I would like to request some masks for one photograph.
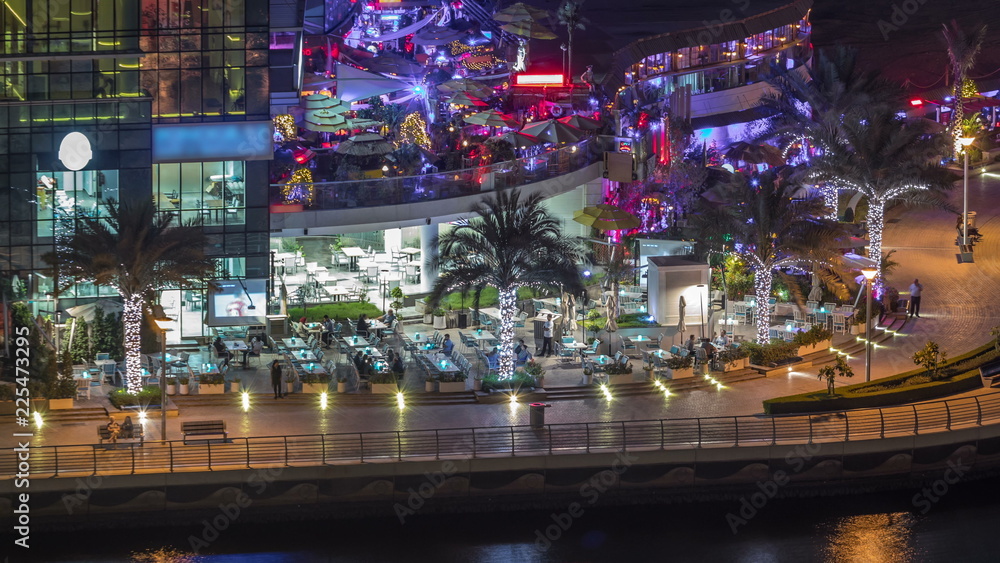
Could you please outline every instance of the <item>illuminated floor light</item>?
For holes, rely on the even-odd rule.
[[[138,416],[140,423],[141,423],[146,421],[147,417],[147,413],[143,410],[139,412]]]
[[[34,411],[33,414],[34,421],[37,427],[41,427],[43,423],[43,419],[41,413],[38,411]]]
[[[328,396],[327,392],[324,392],[320,393],[320,406],[321,410],[326,410],[328,406]]]
[[[405,406],[405,401],[404,394],[401,392],[397,392],[396,397],[397,404],[398,408],[400,411],[404,410]]]
[[[601,384],[600,388],[605,397],[605,399],[609,402],[613,399],[612,395],[609,388],[608,388],[607,384]]]
[[[248,412],[250,408],[250,394],[246,391],[241,392],[241,397],[242,409],[244,412]]]

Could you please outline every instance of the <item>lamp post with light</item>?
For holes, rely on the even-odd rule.
[[[161,333],[162,372],[159,379],[161,390],[161,441],[167,442],[166,429],[167,408],[166,389],[166,382],[165,380],[167,372],[166,351],[166,333],[172,329],[169,325],[175,321],[165,315],[162,305],[154,305],[152,309],[153,319]]]
[[[962,244],[967,246],[968,242],[968,189],[969,147],[975,139],[974,137],[968,137],[964,136],[959,138],[959,142],[963,146],[964,158],[963,191],[963,227]]]
[[[872,283],[878,271],[874,268],[866,268],[861,270],[866,280],[866,301],[867,303],[865,341],[866,364],[865,368],[866,382],[870,382],[871,368],[871,355],[872,351],[871,340],[871,336],[872,326],[871,319]]]

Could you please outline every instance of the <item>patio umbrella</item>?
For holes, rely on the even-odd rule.
[[[121,313],[123,309],[122,304],[117,302],[105,299],[101,299],[87,304],[71,307],[65,310],[72,317],[85,320],[89,323],[93,322],[99,309],[104,316],[110,313]]]
[[[348,123],[352,129],[361,129],[361,130],[369,128],[383,125],[383,122],[377,120],[365,119],[349,119]]]
[[[431,26],[423,29],[417,32],[412,39],[412,43],[418,45],[445,45],[463,38],[468,34],[464,31],[459,31],[444,27]]]
[[[466,92],[458,92],[448,99],[446,103],[459,106],[482,107],[487,107],[487,104],[479,98],[472,95]]]
[[[686,324],[685,320],[686,312],[686,300],[682,294],[679,299],[679,321],[677,326],[677,330],[681,337],[681,344],[684,345],[684,334],[686,331]]]
[[[558,119],[559,122],[584,130],[596,130],[602,128],[602,123],[595,119],[579,115],[570,115]]]
[[[742,161],[748,164],[767,164],[770,166],[781,166],[785,163],[781,150],[771,145],[763,144],[752,144],[741,141],[728,146],[724,155],[725,159],[733,162]]]
[[[516,35],[529,38],[548,40],[555,39],[558,37],[552,31],[532,20],[521,20],[508,23],[501,26],[502,29]]]
[[[514,146],[515,149],[522,149],[540,144],[542,141],[532,135],[525,134],[518,131],[511,131],[498,138],[509,143]]]
[[[521,124],[513,117],[493,109],[489,109],[469,116],[463,119],[467,123],[481,125],[492,127],[505,127],[516,128]]]
[[[518,2],[494,14],[494,20],[501,22],[532,21],[540,21],[549,17],[548,11],[525,4],[522,2]]]
[[[494,91],[492,87],[479,81],[467,78],[449,80],[439,85],[438,89],[443,92],[450,93],[465,92],[479,98],[485,98],[493,95]]]
[[[345,113],[351,111],[350,105],[337,98],[332,98],[323,94],[314,94],[303,97],[300,101],[300,106],[307,110],[327,109],[339,114]]]
[[[641,224],[640,220],[630,213],[612,205],[604,204],[585,208],[574,212],[574,221],[597,229],[602,232],[617,230],[638,228]]]
[[[387,141],[379,135],[368,133],[363,133],[352,137],[340,143],[335,150],[337,153],[356,156],[386,155],[394,150],[393,146]]]
[[[544,142],[555,143],[562,143],[575,142],[581,139],[584,135],[584,131],[575,127],[551,119],[535,123],[532,123],[524,127],[520,132],[532,135]]]

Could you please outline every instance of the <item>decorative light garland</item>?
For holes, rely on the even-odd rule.
[[[515,359],[513,351],[513,342],[515,331],[515,324],[514,319],[517,301],[517,286],[505,288],[498,288],[499,299],[498,306],[500,313],[500,331],[499,371],[498,375],[501,380],[511,379],[515,370]]]
[[[295,204],[312,205],[314,200],[315,192],[312,173],[308,168],[300,168],[295,170],[287,182],[281,188],[281,194],[284,199],[286,204]]]
[[[297,138],[297,128],[295,124],[293,116],[289,114],[280,114],[273,117],[273,122],[276,132],[281,136],[282,142],[285,142],[293,140]]]
[[[141,341],[141,327],[143,319],[144,300],[141,295],[123,295],[123,305],[122,318],[124,333],[124,341],[126,368],[125,379],[127,393],[138,394],[142,388]]]

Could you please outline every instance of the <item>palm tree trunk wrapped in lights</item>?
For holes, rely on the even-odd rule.
[[[437,305],[446,294],[453,291],[474,289],[473,307],[478,308],[482,289],[488,286],[496,288],[499,294],[500,328],[499,375],[502,379],[512,377],[515,368],[514,345],[514,321],[517,311],[517,290],[522,287],[562,287],[567,291],[580,293],[583,288],[576,265],[583,261],[583,252],[577,241],[562,234],[559,221],[552,217],[542,204],[542,195],[536,194],[522,199],[518,189],[486,197],[472,209],[477,216],[439,236],[437,241],[440,251],[435,263],[442,273],[433,286],[429,301],[432,306]]]
[[[126,365],[125,384],[129,392],[138,392],[141,388],[142,378],[140,333],[147,300],[161,289],[194,287],[214,271],[214,262],[203,254],[208,239],[196,221],[176,226],[174,213],[159,213],[151,199],[143,199],[135,202],[108,201],[105,206],[106,217],[80,218],[75,232],[57,241],[56,250],[42,257],[55,269],[61,292],[74,284],[87,283],[114,288],[123,299],[124,348]]]

